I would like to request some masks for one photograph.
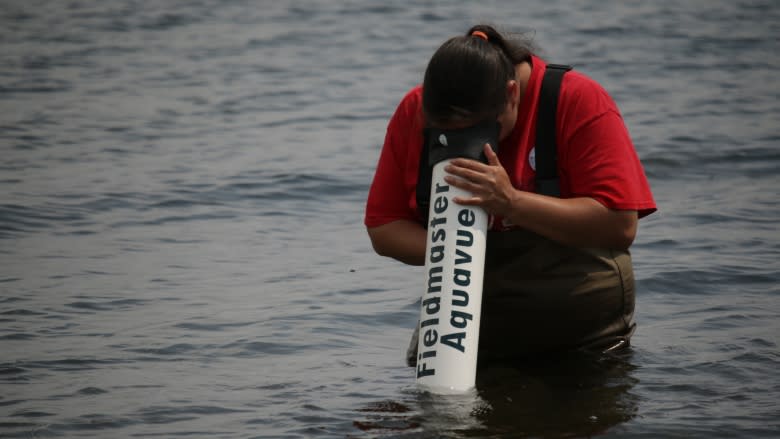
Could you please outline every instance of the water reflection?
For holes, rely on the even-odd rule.
[[[434,395],[415,389],[409,389],[403,402],[384,401],[372,404],[360,410],[365,418],[354,422],[354,426],[370,433],[372,437],[526,437],[585,437],[600,434],[635,417],[638,411],[638,397],[630,391],[639,380],[632,375],[637,368],[632,362],[633,355],[630,349],[618,354],[598,357],[581,355],[517,364],[502,364],[482,365],[477,378],[477,390],[463,395]]]
[[[628,350],[622,353],[599,357],[591,356],[572,356],[529,364],[494,366],[483,369],[478,378],[479,396],[490,404],[490,410],[481,411],[475,414],[490,434],[510,434],[514,437],[535,436],[574,437],[589,436],[604,432],[635,417],[638,411],[638,397],[630,391],[639,380],[631,374],[637,367],[631,363],[632,353]]]

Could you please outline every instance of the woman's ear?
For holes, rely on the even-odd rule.
[[[515,108],[519,104],[520,98],[520,88],[519,83],[515,80],[509,80],[507,83],[507,103],[510,108]]]

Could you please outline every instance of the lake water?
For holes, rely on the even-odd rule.
[[[273,438],[348,437],[430,438],[435,437],[780,437],[780,78],[780,4],[775,1],[462,1],[160,1],[7,1],[0,8],[0,437],[144,437]],[[363,206],[389,117],[405,91],[421,80],[426,61],[442,41],[481,21],[532,34],[547,61],[572,64],[604,85],[620,105],[651,183],[660,211],[642,221],[633,251],[637,281],[637,330],[630,353],[618,357],[485,370],[474,394],[439,398],[419,391],[402,357],[417,318],[424,271],[374,255],[362,224]]]

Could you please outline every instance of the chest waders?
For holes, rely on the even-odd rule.
[[[568,247],[526,230],[512,230],[500,232],[488,232],[485,264],[479,346],[479,360],[509,360],[579,351],[599,353],[617,350],[628,346],[635,327],[633,319],[635,300],[634,279],[630,254],[626,251]],[[560,86],[563,76],[572,67],[550,64],[547,68],[541,86],[536,128],[536,193],[560,197],[556,158],[557,152],[555,121]],[[426,140],[421,157],[417,191],[417,200],[420,212],[427,216],[431,175]],[[415,366],[418,334],[415,330],[407,354],[407,364]]]

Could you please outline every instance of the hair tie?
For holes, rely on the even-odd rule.
[[[486,41],[488,41],[488,35],[484,32],[477,30],[476,30],[471,33],[471,36],[477,37],[482,39]]]

